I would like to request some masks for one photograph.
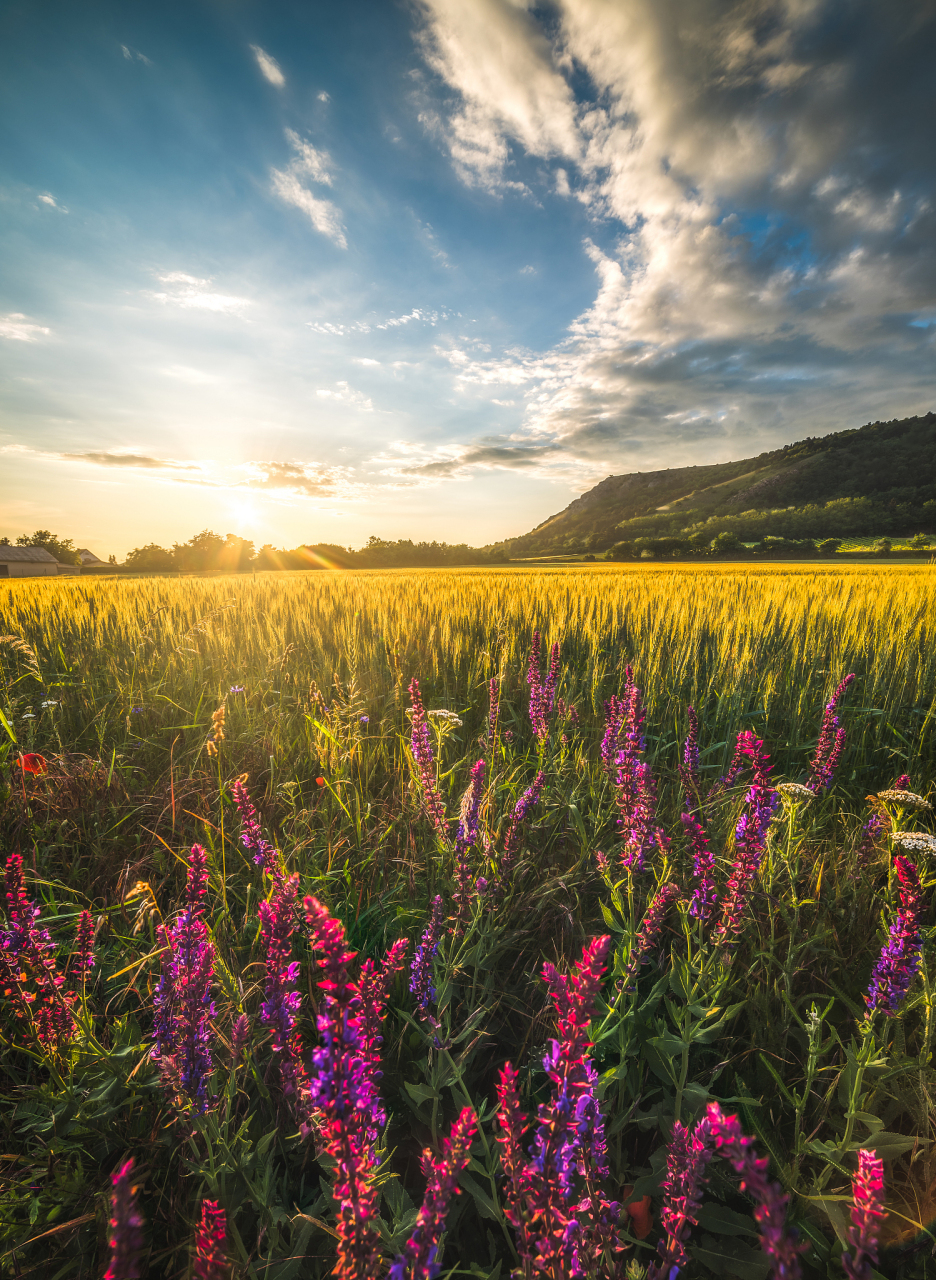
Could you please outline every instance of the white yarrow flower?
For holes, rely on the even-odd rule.
[[[932,805],[925,799],[918,794],[904,790],[888,789],[876,793],[878,799],[912,808],[928,810],[932,809]]]
[[[922,852],[936,853],[936,837],[925,832],[897,832],[892,835],[894,843],[906,849]]]

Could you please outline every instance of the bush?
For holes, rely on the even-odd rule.
[[[828,555],[832,555],[838,551],[842,544],[842,540],[835,538],[828,538],[819,543],[818,549],[821,554]]]
[[[884,537],[873,543],[873,550],[875,554],[881,557],[886,557],[890,556],[892,549],[892,539]]]
[[[921,532],[914,536],[909,543],[910,548],[917,550],[925,550],[930,546],[931,540],[929,536]]]
[[[744,549],[744,545],[739,537],[734,533],[730,531],[723,531],[716,536],[710,544],[712,552],[721,553],[735,552]]]

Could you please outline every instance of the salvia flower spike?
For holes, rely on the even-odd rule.
[[[896,1015],[919,968],[922,943],[920,920],[923,905],[918,873],[915,864],[905,857],[897,856],[893,861],[898,878],[901,907],[890,927],[888,940],[873,971],[870,987],[865,997],[868,1017],[882,1010],[888,1018]]]
[[[851,673],[842,680],[835,690],[830,700],[825,706],[814,756],[809,767],[809,787],[816,792],[828,790],[831,785],[845,745],[846,733],[836,713],[839,703],[855,679],[855,674]]]
[[[226,1280],[230,1273],[226,1252],[226,1213],[216,1202],[206,1199],[202,1203],[201,1215],[197,1231],[192,1276],[194,1280]]]
[[[444,803],[438,789],[436,778],[435,759],[428,719],[422,700],[418,678],[413,677],[409,686],[411,702],[411,750],[419,782],[421,797],[425,811],[437,833],[443,841],[448,842],[447,822]]]
[[[102,1280],[140,1280],[141,1273],[140,1257],[143,1246],[142,1230],[143,1220],[136,1206],[136,1188],[133,1184],[133,1161],[129,1158],[111,1177],[113,1188],[108,1232],[109,1256],[109,1265]]]
[[[252,855],[253,861],[267,873],[273,874],[276,864],[276,849],[263,837],[257,814],[243,781],[239,779],[233,783],[232,793],[241,821],[241,841],[246,851]]]
[[[862,1149],[858,1152],[859,1166],[852,1183],[853,1200],[851,1214],[851,1226],[847,1232],[850,1249],[842,1255],[842,1265],[848,1280],[872,1280],[872,1269],[878,1262],[878,1239],[881,1222],[886,1218],[883,1161],[871,1150]]]
[[[678,899],[680,892],[678,884],[668,881],[657,891],[650,903],[632,946],[627,968],[623,981],[625,985],[633,984],[642,966],[658,946],[666,916],[672,903]]]
[[[409,990],[415,998],[417,1015],[422,1021],[432,1021],[436,992],[433,976],[433,963],[441,941],[443,926],[443,903],[440,895],[433,900],[429,922],[422,935],[411,965]]]

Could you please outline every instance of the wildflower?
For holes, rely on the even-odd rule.
[[[161,976],[154,993],[154,1048],[152,1056],[171,1091],[180,1090],[200,1112],[208,1107],[208,1081],[213,1068],[212,1051],[214,1036],[210,1023],[216,1012],[211,994],[214,981],[215,949],[209,939],[203,904],[207,879],[207,854],[201,846],[192,846],[186,890],[186,904],[171,928],[159,925],[158,936],[165,951]]]
[[[463,797],[455,844],[456,886],[453,898],[457,917],[462,921],[468,913],[471,871],[469,857],[471,850],[478,838],[480,805],[483,793],[485,762],[479,759],[471,770],[471,782]]]
[[[255,863],[268,873],[272,874],[276,864],[276,850],[262,835],[257,814],[242,779],[238,779],[233,784],[232,793],[241,821],[241,842],[245,850],[252,855]]]
[[[218,744],[225,740],[225,707],[223,703],[212,713],[212,732],[206,740],[206,749],[209,756],[214,757],[218,756]]]
[[[442,916],[443,908],[441,895],[433,900],[429,923],[423,933],[411,964],[409,989],[415,998],[417,1015],[423,1021],[432,1021],[432,1007],[435,1001],[436,993],[433,978],[433,962],[439,947],[442,934]]]
[[[326,785],[326,779],[322,776],[317,776],[315,780],[317,786],[321,788]]]
[[[139,705],[131,708],[132,714],[142,714],[144,711],[144,707]]]
[[[441,1158],[435,1161],[429,1148],[423,1152],[422,1167],[428,1174],[428,1182],[422,1205],[417,1216],[415,1228],[388,1274],[388,1280],[434,1280],[440,1270],[437,1254],[440,1237],[444,1229],[447,1210],[452,1197],[458,1194],[457,1177],[468,1165],[471,1144],[477,1130],[477,1117],[471,1108],[465,1107],[455,1122],[449,1138],[444,1140]]]
[[[439,708],[427,712],[426,715],[430,718],[437,719],[455,727],[463,727],[463,721],[457,714],[447,709]]]
[[[0,930],[0,986],[6,995],[13,997],[18,1015],[31,1020],[39,1042],[53,1053],[60,1053],[74,1036],[75,1026],[72,1008],[75,994],[63,992],[64,976],[57,971],[52,940],[47,930],[39,927],[40,908],[26,893],[22,859],[18,853],[11,853],[7,859],[5,873],[7,908],[7,928]],[[26,987],[31,976],[35,991]]]
[[[348,976],[347,967],[355,953],[348,950],[342,925],[315,898],[305,897],[303,907],[324,977],[317,983],[323,994],[317,1021],[321,1042],[313,1054],[313,1068],[309,1080],[309,1106],[319,1112],[317,1126],[325,1151],[335,1162],[333,1191],[338,1204],[336,1232],[338,1238],[336,1276],[349,1280],[369,1280],[378,1273],[380,1238],[376,1226],[379,1195],[371,1177],[377,1161],[368,1135],[385,1119],[370,1062],[361,1043],[361,990]]]
[[[113,1189],[108,1238],[110,1253],[109,1265],[102,1280],[140,1280],[140,1259],[143,1245],[142,1232],[143,1220],[136,1206],[136,1187],[132,1185],[133,1160],[129,1158],[111,1177]]]
[[[379,1056],[382,1043],[381,1028],[390,987],[395,975],[403,970],[405,954],[408,948],[408,939],[402,938],[393,944],[381,964],[377,965],[368,958],[361,967],[360,983],[361,1009],[360,1039],[362,1056],[367,1071],[375,1082],[380,1079]],[[370,1140],[376,1141],[377,1134],[375,1129]]]
[[[888,940],[873,971],[870,987],[865,997],[868,1018],[881,1009],[888,1018],[895,1016],[919,967],[922,942],[920,930],[920,917],[922,909],[922,896],[916,865],[906,858],[898,856],[893,860],[898,877],[901,906],[890,928]]]
[[[828,790],[844,749],[846,732],[835,713],[840,701],[856,678],[853,673],[846,676],[836,688],[829,702],[825,706],[814,756],[809,767],[809,786],[812,791]]]
[[[515,806],[509,823],[497,876],[497,888],[499,892],[505,888],[510,878],[514,860],[519,849],[525,823],[530,811],[541,799],[546,780],[544,771],[539,769],[532,784],[520,797]]]
[[[553,644],[545,682],[542,677],[540,649],[541,641],[539,630],[533,632],[527,675],[527,680],[530,690],[529,713],[535,736],[542,746],[548,741],[549,726],[548,722],[554,708],[556,690],[559,672],[559,643]]]
[[[36,718],[35,713],[28,712],[23,714],[21,718],[24,720],[30,720]]]
[[[682,813],[680,819],[688,839],[693,858],[693,875],[697,883],[689,907],[690,914],[704,922],[711,917],[717,904],[717,891],[713,876],[715,864],[715,856],[709,845],[708,837],[701,823],[689,813]]]
[[[418,680],[414,677],[409,686],[411,701],[411,747],[413,758],[420,784],[424,809],[437,833],[443,840],[447,841],[445,806],[439,793],[435,773],[435,760],[427,717],[423,706]]]
[[[94,922],[90,911],[84,910],[80,913],[76,931],[75,946],[72,955],[75,976],[82,978],[87,978],[95,964],[93,942],[94,944]]]
[[[359,724],[363,726],[369,724],[369,716],[365,715],[361,715],[359,718]]]
[[[250,1021],[246,1013],[241,1012],[234,1022],[231,1035],[232,1057],[236,1064],[244,1055],[249,1041],[251,1028]]]
[[[44,708],[54,707],[59,705],[59,700],[46,700],[41,703],[41,707]]]
[[[889,824],[888,818],[880,813],[872,813],[868,820],[864,825],[861,832],[861,838],[856,849],[856,856],[859,867],[865,867],[875,850],[877,840],[886,829]],[[915,833],[899,833],[903,834],[917,834]]]
[[[721,916],[713,937],[714,942],[729,949],[734,946],[743,925],[744,911],[766,846],[767,832],[778,802],[777,794],[769,788],[767,776],[770,771],[762,741],[746,730],[738,739],[740,753],[751,760],[753,780],[747,794],[744,809],[735,829],[735,848],[737,856],[723,896]]]
[[[863,1149],[858,1152],[859,1168],[852,1183],[853,1201],[851,1213],[851,1225],[847,1234],[851,1251],[842,1255],[842,1266],[849,1280],[871,1280],[873,1267],[878,1263],[878,1245],[879,1225],[887,1216],[884,1204],[883,1160],[870,1150]]]
[[[785,1222],[788,1199],[778,1184],[767,1179],[768,1159],[757,1157],[752,1138],[743,1135],[737,1116],[724,1116],[717,1101],[708,1105],[706,1116],[716,1152],[728,1161],[740,1177],[740,1188],[755,1200],[754,1218],[757,1223],[762,1247],[772,1261],[775,1280],[797,1280],[801,1273],[799,1257],[805,1246],[797,1241],[794,1235],[786,1230]]]
[[[596,850],[594,855],[596,864],[600,873],[603,878],[607,879],[610,874],[610,865],[607,855],[600,850]]]
[[[807,802],[815,798],[815,792],[810,788],[804,785],[793,782],[784,782],[778,784],[775,789],[782,797],[788,798],[795,803],[805,801]]]
[[[672,882],[667,882],[657,892],[651,901],[631,948],[627,969],[624,978],[625,982],[633,982],[640,969],[657,945],[669,907],[678,898],[680,891],[679,886]]]
[[[236,686],[231,686],[229,692],[234,695],[241,694],[245,692],[245,686],[235,685]]]
[[[500,682],[496,677],[492,677],[489,682],[489,705],[487,735],[488,742],[492,743],[496,740],[499,721],[500,699]]]
[[[516,1072],[508,1062],[501,1071],[497,1089],[500,1104],[498,1141],[506,1177],[506,1216],[518,1233],[518,1251],[525,1267],[551,1275],[580,1274],[580,1263],[595,1261],[599,1250],[616,1247],[615,1225],[620,1207],[605,1200],[599,1184],[608,1172],[603,1120],[595,1091],[596,1075],[586,1057],[590,1044],[587,1033],[611,942],[606,935],[586,945],[572,975],[560,975],[550,963],[542,968],[557,1014],[557,1038],[552,1040],[543,1065],[552,1084],[552,1096],[538,1108],[536,1136],[528,1161],[522,1155],[522,1139],[525,1122],[516,1097]],[[581,1169],[591,1193],[576,1205],[574,1201],[575,1175]]]
[[[612,777],[619,747],[620,736],[626,719],[627,705],[625,699],[614,695],[604,703],[605,717],[605,727],[600,749],[601,760],[607,773]]]
[[[691,1131],[677,1120],[674,1124],[667,1155],[667,1177],[663,1185],[664,1202],[661,1214],[664,1237],[658,1244],[659,1259],[649,1269],[649,1280],[667,1280],[688,1264],[690,1260],[685,1248],[692,1225],[697,1225],[703,1187],[707,1179],[707,1167],[714,1153],[711,1137],[711,1122],[704,1116]]]
[[[687,710],[689,725],[687,736],[684,744],[682,761],[679,770],[680,776],[687,799],[687,805],[697,795],[700,789],[701,781],[699,772],[698,717],[694,708],[689,706]]]
[[[616,773],[616,799],[620,813],[617,824],[622,834],[621,862],[626,869],[639,872],[644,869],[647,855],[655,848],[665,849],[669,841],[656,823],[656,788],[649,765],[642,758],[646,743],[643,731],[644,715],[640,691],[634,681],[630,666],[625,669],[625,687],[621,701],[623,708],[616,736],[619,749],[615,757]]]
[[[192,1276],[194,1280],[226,1280],[229,1270],[225,1251],[226,1237],[226,1213],[216,1202],[205,1199],[202,1202],[201,1216],[196,1235],[195,1254]]]
[[[924,832],[906,832],[900,831],[893,833],[892,838],[894,843],[906,849],[923,852],[936,852],[936,837]]]
[[[278,877],[271,899],[260,903],[259,910],[265,965],[264,999],[260,1007],[261,1021],[271,1029],[273,1053],[282,1054],[284,1081],[287,1091],[291,1092],[293,1066],[291,1050],[291,1037],[301,1000],[296,988],[300,967],[298,961],[291,960],[292,946],[299,886],[298,875]]]
[[[48,770],[48,763],[44,756],[38,753],[26,753],[17,759],[22,772],[37,775],[45,774]]]
[[[876,795],[877,799],[908,808],[923,810],[931,810],[932,806],[925,798],[908,790],[894,788],[880,791]]]
[[[900,791],[910,791],[910,775],[904,774],[899,776],[893,785],[893,789]]]

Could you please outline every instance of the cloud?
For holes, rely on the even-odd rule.
[[[49,335],[52,329],[29,322],[23,313],[11,313],[0,317],[0,338],[30,342],[37,341],[40,335]]]
[[[330,100],[330,95],[325,91],[320,91],[317,95],[317,100],[324,103],[328,103]]]
[[[121,49],[124,59],[130,61],[139,61],[148,66],[153,65],[150,59],[140,52],[127,46],[122,43]]]
[[[341,337],[356,333],[369,333],[373,330],[390,330],[408,325],[415,322],[428,324],[431,328],[454,317],[452,312],[445,308],[439,310],[422,308],[413,308],[410,312],[388,317],[383,320],[347,322],[307,321],[307,325],[316,332]]]
[[[74,453],[64,452],[50,455],[64,460],[88,462],[98,466],[126,468],[161,469],[189,471],[195,471],[199,468],[193,464],[134,453],[116,453],[105,451],[88,451]]]
[[[272,190],[279,199],[299,209],[307,215],[316,230],[330,239],[341,249],[348,247],[340,210],[330,201],[315,195],[303,183],[302,179],[330,187],[333,181],[329,170],[330,158],[326,152],[320,151],[303,139],[291,129],[286,129],[286,135],[295,153],[286,169],[271,169]]]
[[[262,74],[267,81],[278,88],[285,87],[285,77],[277,61],[259,46],[251,43],[250,47]]]
[[[373,405],[371,399],[349,387],[347,381],[339,381],[333,389],[317,389],[316,396],[323,399],[329,399],[343,403],[366,412],[373,412]]]
[[[55,209],[60,212],[68,214],[68,209],[58,203],[52,195],[48,193],[42,193],[37,197],[40,201],[50,207]]]
[[[566,339],[548,352],[509,351],[490,359],[466,344],[445,350],[460,387],[525,389],[524,435],[553,441],[587,462],[667,461],[674,445],[723,455],[868,420],[882,404],[893,412],[918,412],[931,402],[932,339],[918,323],[936,305],[936,174],[925,118],[936,39],[936,20],[924,0],[896,9],[879,0],[843,12],[827,0],[705,0],[560,0],[547,11],[510,0],[423,0],[420,39],[426,63],[438,76],[436,98],[423,104],[424,123],[445,145],[464,183],[505,195],[522,183],[580,201],[597,230],[585,246],[597,272],[595,302],[571,323]]]
[[[145,291],[146,295],[159,302],[184,308],[240,315],[252,304],[250,299],[218,293],[211,289],[212,282],[211,278],[198,278],[182,272],[171,272],[157,278],[168,287],[165,291]]]

